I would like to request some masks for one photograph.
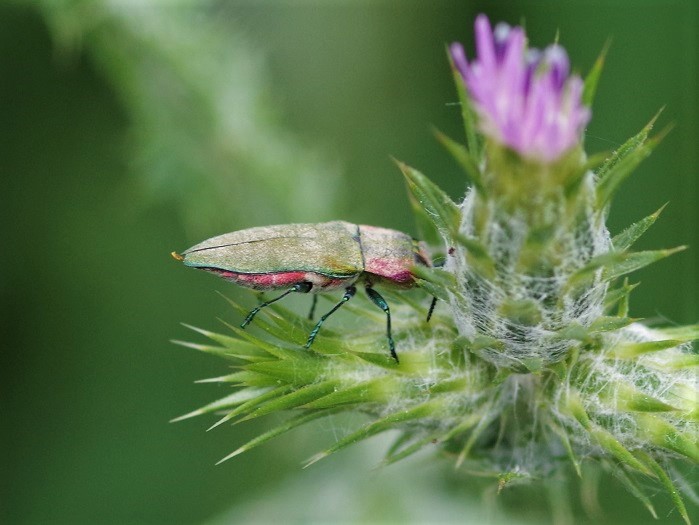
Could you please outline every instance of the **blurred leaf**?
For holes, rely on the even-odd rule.
[[[482,139],[477,128],[477,117],[467,92],[464,80],[452,61],[451,54],[447,48],[447,55],[449,59],[454,80],[460,104],[467,145],[471,156],[478,165],[482,156]]]
[[[593,66],[585,78],[582,99],[583,104],[588,107],[592,107],[596,91],[610,45],[610,41],[608,41],[600,53]]]
[[[131,131],[129,148],[140,188],[155,201],[175,202],[193,236],[209,231],[236,229],[234,225],[330,218],[338,195],[339,174],[337,165],[312,151],[284,129],[272,93],[273,87],[264,70],[264,58],[258,48],[248,43],[236,27],[235,20],[214,2],[174,2],[166,8],[154,3],[114,2],[106,0],[41,0],[29,3],[40,11],[53,33],[59,51],[65,57],[84,50],[114,89],[129,116]],[[298,202],[314,202],[312,214]]]

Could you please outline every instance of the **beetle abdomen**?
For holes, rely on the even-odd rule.
[[[235,272],[213,268],[201,268],[236,284],[260,291],[267,290],[272,290],[289,287],[304,282],[309,282],[313,285],[311,292],[322,292],[340,288],[344,288],[356,281],[357,276],[353,276],[348,278],[340,278],[328,276],[314,272],[295,271],[263,273],[243,273]]]

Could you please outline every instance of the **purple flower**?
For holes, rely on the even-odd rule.
[[[581,134],[590,117],[590,111],[581,102],[583,83],[578,75],[569,76],[569,62],[565,49],[555,44],[543,50],[527,49],[525,33],[521,27],[513,27],[500,23],[492,30],[487,17],[479,14],[475,23],[477,57],[468,63],[462,44],[451,44],[450,51],[453,62],[463,78],[478,115],[481,131],[490,138],[508,146],[525,157],[551,163],[580,141]]]

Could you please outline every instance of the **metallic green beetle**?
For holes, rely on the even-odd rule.
[[[259,305],[249,313],[241,326],[246,327],[260,310],[293,292],[317,294],[341,288],[345,289],[344,296],[330,311],[321,317],[311,332],[304,347],[309,348],[325,320],[356,294],[356,284],[362,283],[370,300],[384,311],[387,317],[387,339],[391,356],[398,362],[395,346],[391,333],[391,320],[389,306],[373,286],[380,285],[409,289],[417,284],[411,269],[414,265],[430,266],[431,262],[421,244],[402,232],[383,228],[334,221],[317,224],[293,224],[250,228],[213,237],[186,250],[181,255],[173,252],[173,256],[188,266],[211,272],[237,284],[257,290],[286,290],[283,294]],[[318,296],[314,296],[310,317],[312,318]]]

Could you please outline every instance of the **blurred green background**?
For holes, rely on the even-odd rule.
[[[168,420],[222,395],[221,387],[193,384],[193,380],[223,374],[225,363],[170,344],[169,338],[196,339],[179,322],[219,329],[217,318],[238,321],[215,290],[241,297],[231,285],[178,266],[167,254],[219,233],[262,224],[339,219],[414,231],[403,183],[390,155],[423,170],[457,199],[467,183],[430,134],[433,125],[458,138],[461,130],[444,45],[458,39],[472,49],[472,21],[478,11],[511,23],[525,22],[533,46],[545,46],[558,32],[577,69],[587,71],[606,41],[613,40],[585,142],[590,152],[614,149],[666,105],[660,123],[675,128],[618,196],[608,222],[613,233],[670,201],[661,219],[640,243],[642,248],[691,244],[691,249],[636,274],[642,285],[633,295],[631,314],[672,324],[698,321],[699,208],[696,204],[699,131],[697,68],[699,20],[695,1],[495,2],[340,1],[324,2],[167,2],[47,0],[4,2],[0,5],[0,223],[3,250],[0,271],[2,339],[2,422],[0,523],[248,523],[369,522],[550,523],[545,495],[539,489],[514,488],[496,497],[488,486],[455,472],[448,461],[428,454],[387,469],[372,471],[386,443],[381,439],[334,456],[305,471],[299,463],[343,432],[344,420],[325,421],[215,467],[213,463],[269,425],[263,420],[204,433],[214,419],[196,419],[172,425]],[[652,520],[640,503],[603,475],[599,499],[604,514],[586,517],[576,495],[567,511],[579,523],[646,523]],[[662,524],[680,522],[665,495],[656,495]]]

